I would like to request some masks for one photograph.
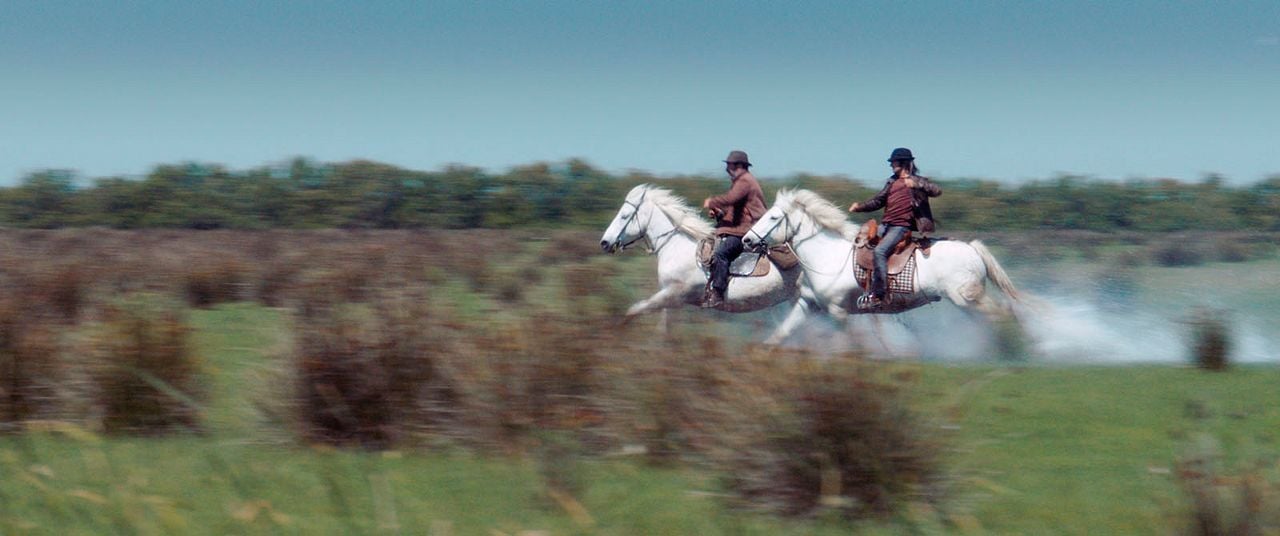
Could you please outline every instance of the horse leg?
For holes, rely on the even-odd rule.
[[[802,298],[797,300],[785,319],[775,330],[768,339],[764,340],[764,344],[774,346],[782,343],[785,339],[791,335],[794,330],[807,316],[810,303],[805,299]]]
[[[997,301],[989,294],[985,292],[985,284],[979,281],[962,287],[949,293],[949,297],[971,317],[980,315],[992,329],[995,339],[997,354],[1002,360],[1024,359],[1026,351],[1026,335],[1021,324],[1010,308]]]
[[[663,288],[648,298],[640,301],[630,306],[625,315],[627,320],[639,315],[656,310],[674,307],[679,305],[679,299],[682,293],[676,286],[668,286]]]
[[[845,323],[849,316],[849,311],[837,303],[830,303],[827,307],[827,313],[835,320],[839,323]]]

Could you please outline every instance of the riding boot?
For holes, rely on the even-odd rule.
[[[886,285],[882,277],[876,277],[883,272],[873,268],[870,280],[869,288],[860,296],[855,301],[856,306],[859,310],[868,311],[872,311],[882,306],[886,295],[885,289]]]
[[[705,289],[701,307],[706,308],[717,308],[724,304],[724,299],[723,293],[717,290],[709,284]]]

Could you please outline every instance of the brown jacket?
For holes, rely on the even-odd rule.
[[[758,182],[749,171],[732,180],[731,189],[725,194],[709,198],[709,207],[719,211],[720,215],[715,224],[717,236],[743,236],[767,210],[762,189]]]
[[[915,230],[924,233],[934,232],[935,226],[928,198],[940,196],[942,192],[940,187],[927,178],[913,175],[912,179],[917,183],[912,192],[913,206],[913,214],[915,221]],[[882,190],[870,199],[860,204],[856,212],[868,212],[877,210],[884,206],[888,199],[889,193],[896,176],[890,176]]]

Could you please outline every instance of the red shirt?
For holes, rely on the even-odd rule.
[[[905,184],[905,180],[898,178],[891,184],[889,194],[886,201],[882,221],[883,225],[903,226],[914,229],[913,205],[914,201],[912,191]]]

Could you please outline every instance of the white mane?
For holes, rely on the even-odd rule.
[[[651,202],[668,217],[676,228],[698,240],[711,236],[714,231],[714,227],[700,216],[698,212],[687,204],[684,199],[667,189],[658,187],[651,184],[645,184],[636,188],[643,189],[647,192],[645,199]]]
[[[841,209],[812,191],[801,189],[796,190],[783,190],[778,193],[775,204],[780,205],[788,202],[805,213],[820,227],[840,234],[846,238],[851,240],[855,238],[859,230],[860,226],[847,220],[846,213]]]

